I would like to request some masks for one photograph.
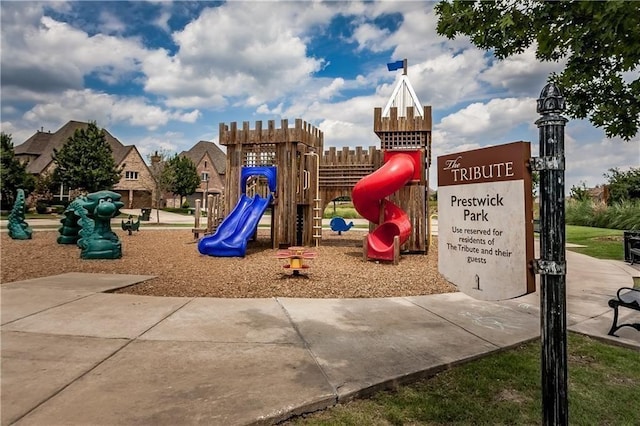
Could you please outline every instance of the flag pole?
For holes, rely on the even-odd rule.
[[[407,67],[408,67],[407,63],[407,59],[405,59],[407,58],[403,59],[403,75],[407,75]]]

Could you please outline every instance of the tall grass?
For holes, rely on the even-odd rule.
[[[578,200],[568,200],[566,204],[565,216],[567,224],[602,228],[626,230],[635,230],[640,229],[640,200],[629,201],[625,201],[608,206],[603,203],[590,200],[576,201]]]

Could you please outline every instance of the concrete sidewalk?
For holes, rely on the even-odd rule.
[[[102,425],[125,424],[181,425],[194,424],[219,425],[270,424],[297,414],[329,407],[341,401],[433,373],[449,367],[539,337],[540,323],[537,294],[499,303],[478,301],[459,293],[414,297],[371,299],[238,299],[150,297],[103,292],[152,278],[148,276],[71,273],[1,285],[2,373],[1,377],[2,425]],[[568,251],[567,301],[569,329],[640,350],[640,332],[627,328],[619,330],[620,337],[607,336],[613,312],[606,304],[620,286],[630,286],[640,271],[621,262],[599,260]],[[621,312],[621,321],[640,320],[638,312]]]

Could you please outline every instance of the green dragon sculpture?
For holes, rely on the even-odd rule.
[[[84,195],[73,200],[67,207],[64,212],[64,216],[60,221],[62,225],[58,230],[60,234],[57,239],[57,244],[77,244],[80,237],[78,232],[83,228],[79,223],[79,217],[87,213],[83,206],[86,203],[87,199]]]
[[[120,201],[121,195],[111,191],[99,191],[99,192],[88,194],[83,202],[82,209],[77,209],[76,212],[80,218],[78,223],[83,227],[79,232],[80,238],[77,243],[81,250],[81,259],[117,259],[122,257],[122,250],[121,243],[118,237],[111,229],[111,219],[119,214],[121,209],[125,204]]]
[[[25,197],[23,189],[17,189],[17,197],[10,214],[8,218],[8,227],[9,235],[12,239],[25,240],[32,238],[32,230],[25,221],[26,205]]]

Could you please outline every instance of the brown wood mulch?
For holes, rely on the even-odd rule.
[[[114,230],[120,237],[123,247],[123,258],[115,260],[80,260],[80,250],[74,245],[60,245],[56,243],[57,231],[35,231],[32,240],[12,240],[7,233],[1,233],[1,283],[74,272],[153,275],[157,277],[146,282],[122,289],[117,292],[142,295],[237,298],[297,297],[306,298],[365,298],[422,295],[457,291],[454,287],[437,272],[437,242],[435,241],[427,255],[403,255],[398,265],[363,261],[362,250],[363,232],[353,231],[338,236],[335,232],[324,230],[320,247],[311,249],[317,251],[317,259],[305,261],[310,267],[299,277],[293,277],[291,272],[282,267],[287,260],[276,259],[276,250],[272,249],[267,230],[259,230],[258,240],[251,242],[245,258],[220,258],[201,255],[189,228],[178,230],[142,230],[129,237],[125,231]]]

